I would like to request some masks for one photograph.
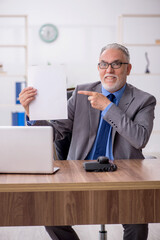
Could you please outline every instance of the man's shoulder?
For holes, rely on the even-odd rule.
[[[127,83],[126,90],[133,93],[132,94],[134,97],[143,98],[141,99],[146,98],[144,99],[148,98],[151,98],[155,100],[156,101],[155,97],[150,93],[140,89],[132,85]]]
[[[145,91],[134,86],[130,84],[127,84],[127,88],[128,90],[133,92],[134,93],[138,94],[142,95],[140,94],[145,95],[146,95],[150,96],[148,95],[153,96],[151,94]]]

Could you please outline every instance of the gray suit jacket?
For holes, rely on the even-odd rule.
[[[156,99],[151,95],[134,87],[134,86],[127,84],[123,95],[117,107],[114,103],[103,118],[112,126],[112,142],[114,159],[143,159],[142,148],[145,147],[149,139],[153,126],[154,114],[154,110],[156,103]],[[99,82],[89,84],[85,84],[77,86],[72,96],[68,102],[68,120],[52,121],[48,122],[44,121],[37,121],[35,125],[49,125],[53,126],[54,132],[54,140],[59,140],[64,138],[68,134],[72,134],[70,147],[67,159],[77,160],[85,159],[92,147],[95,139],[98,128],[100,115],[100,111],[91,107],[90,103],[88,100],[88,96],[78,94],[77,91],[82,90],[101,92],[101,83]]]

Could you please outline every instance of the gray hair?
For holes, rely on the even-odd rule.
[[[120,44],[116,43],[111,43],[113,44],[109,44],[102,48],[100,53],[100,57],[101,55],[105,50],[112,49],[117,49],[123,52],[125,55],[129,64],[130,60],[130,55],[128,49],[124,46]]]

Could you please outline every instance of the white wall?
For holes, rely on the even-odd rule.
[[[47,62],[57,62],[65,64],[68,78],[68,87],[74,86],[79,83],[94,81],[98,79],[97,64],[100,48],[108,43],[117,41],[118,27],[118,16],[122,14],[131,13],[156,14],[160,13],[160,1],[156,0],[130,1],[132,0],[60,0],[27,0],[29,1],[21,0],[0,0],[0,14],[27,14],[29,17],[29,64],[47,64]],[[59,28],[59,37],[55,42],[48,44],[41,41],[38,34],[40,26],[46,23],[53,23]]]
[[[29,47],[28,51],[29,55],[29,65],[36,64],[59,63],[64,64],[67,76],[67,86],[70,87],[75,86],[80,83],[90,82],[99,80],[97,65],[99,53],[102,47],[107,44],[118,40],[118,16],[125,14],[160,14],[160,0],[111,0],[29,0],[0,0],[0,14],[28,14],[29,34],[28,38],[29,42]],[[57,26],[59,31],[59,37],[55,42],[48,44],[41,41],[38,33],[40,26],[46,23],[51,23]],[[23,72],[22,62],[23,60],[22,53],[16,54],[7,50],[7,54],[0,49],[0,62],[6,62],[6,70],[9,65],[12,72],[17,68],[12,68],[15,62],[19,62],[18,68]],[[8,96],[9,103],[14,101],[14,95],[12,91],[13,80],[9,80],[0,78],[0,95],[3,96],[5,91]],[[158,120],[156,120],[155,128],[156,136],[151,143],[147,151],[159,152],[158,146],[156,144],[160,138],[159,129],[160,131]],[[158,90],[160,86],[159,76],[152,81],[157,85],[155,86],[148,82],[145,86],[146,91],[154,92],[159,101],[159,94]],[[0,36],[0,41],[9,42],[12,40],[16,41],[21,37],[21,31],[17,35],[14,31],[13,38],[8,35],[9,37]],[[144,84],[140,84],[140,77],[131,76],[129,79],[135,85],[144,88]],[[134,66],[133,70],[138,68],[136,55],[134,50],[131,49],[131,60],[133,59]],[[1,122],[1,126],[5,122],[7,126],[11,120],[8,117]],[[160,107],[159,103],[156,112],[156,117],[159,118],[160,114]],[[7,23],[7,30],[11,26],[12,22],[11,21]],[[0,21],[0,27],[4,28],[3,25]],[[157,61],[155,66],[159,66],[158,61]],[[141,54],[141,62],[144,59]],[[11,85],[7,81],[11,81]],[[2,101],[3,97],[1,97],[0,101]],[[4,113],[7,111],[3,109]]]

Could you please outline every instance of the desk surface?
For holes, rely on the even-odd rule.
[[[117,160],[113,162],[118,165],[118,170],[114,172],[86,172],[83,167],[83,161],[78,160],[62,161],[55,161],[55,165],[61,169],[54,174],[50,175],[16,174],[0,174],[0,192],[15,191],[27,192],[30,191],[51,191],[82,190],[117,190],[124,189],[122,190],[137,189],[160,189],[160,159],[147,159],[143,160]]]
[[[73,161],[55,161],[55,165],[61,168],[59,171],[52,175],[0,174],[0,197],[1,201],[0,208],[0,226],[41,225],[61,225],[88,224],[137,223],[160,222],[160,206],[159,202],[160,196],[160,159],[147,159],[143,160],[115,160],[119,170],[115,172],[86,172],[83,167],[83,161],[71,160]]]

